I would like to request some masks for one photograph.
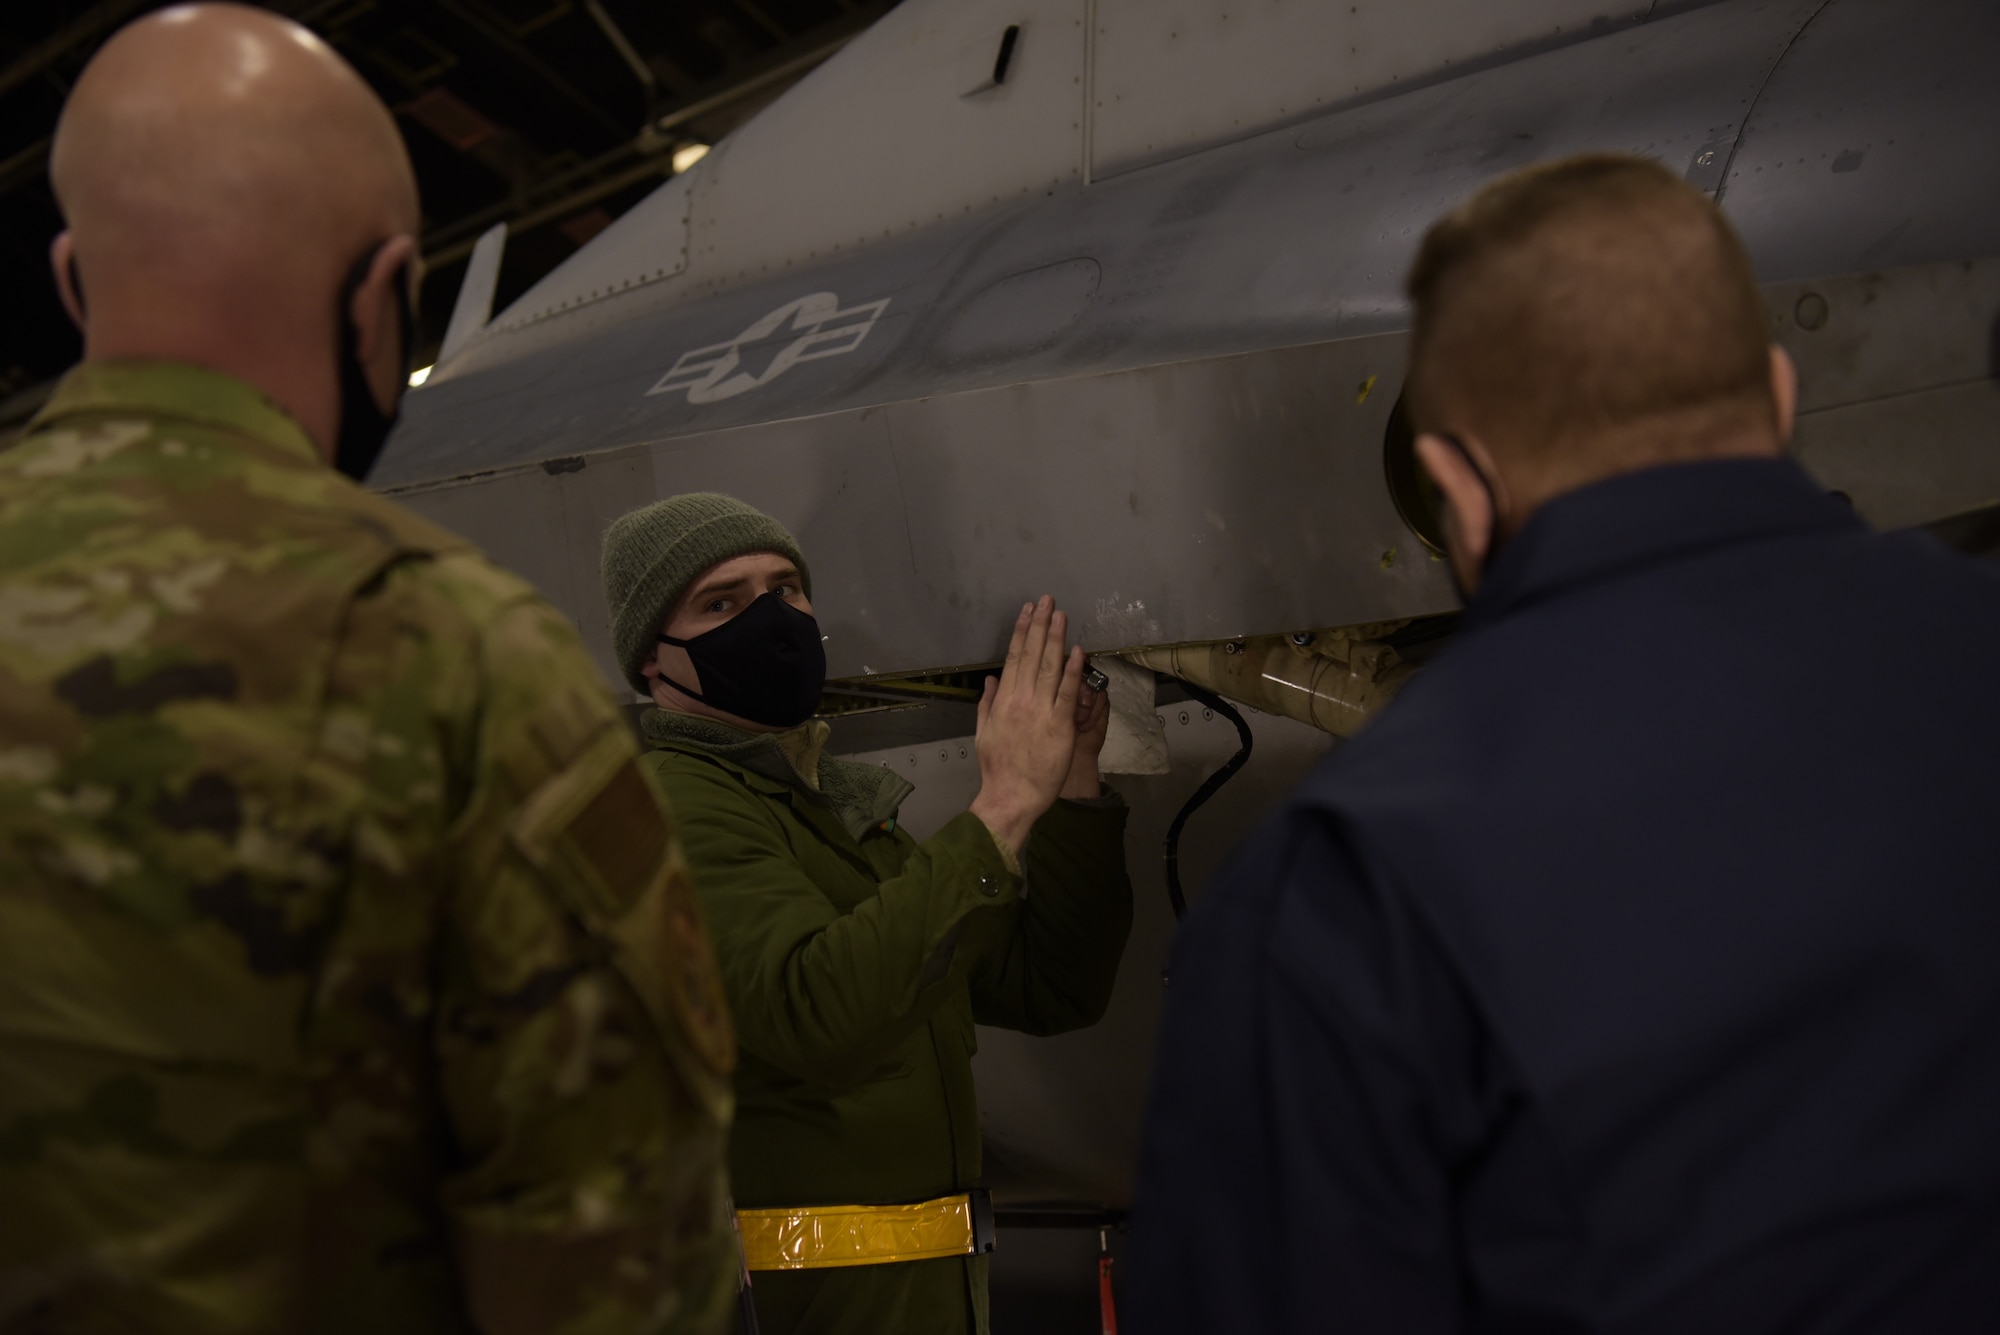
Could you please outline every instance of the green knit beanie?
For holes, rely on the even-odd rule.
[[[811,596],[811,576],[804,557],[792,535],[775,520],[732,496],[713,492],[685,494],[662,500],[619,517],[607,528],[602,543],[601,572],[616,658],[631,685],[643,695],[650,685],[640,671],[676,603],[693,581],[709,568],[735,557],[761,552],[777,552],[796,563],[806,597]]]

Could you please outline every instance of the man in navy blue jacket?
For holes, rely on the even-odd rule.
[[[1876,535],[1784,456],[1796,381],[1768,336],[1748,261],[1714,205],[1655,164],[1601,155],[1552,164],[1497,181],[1432,229],[1408,280],[1416,314],[1409,392],[1423,461],[1445,494],[1453,567],[1472,597],[1454,643],[1370,730],[1341,750],[1236,854],[1179,933],[1136,1205],[1126,1313],[1134,1332],[1968,1332],[2000,1329],[2000,577],[1918,535]]]

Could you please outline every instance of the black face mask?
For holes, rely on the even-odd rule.
[[[687,641],[660,634],[659,642],[684,649],[707,692],[702,694],[662,674],[662,678],[689,696],[719,710],[753,722],[779,728],[795,727],[813,715],[822,695],[826,670],[824,648],[816,620],[773,591],[760,597],[733,619]]]
[[[1503,544],[1500,528],[1500,510],[1497,496],[1489,479],[1473,458],[1462,441],[1454,435],[1445,434],[1440,437],[1461,455],[1467,465],[1479,480],[1488,497],[1490,518],[1488,548],[1480,564],[1482,575],[1490,570]],[[1452,583],[1461,603],[1470,602],[1474,592],[1467,589],[1459,575],[1456,561],[1447,563]]]
[[[403,389],[407,381],[412,348],[414,319],[408,295],[407,274],[400,270],[394,283],[398,310],[402,368],[395,393],[397,408],[383,414],[371,389],[359,353],[360,332],[352,320],[352,299],[369,273],[379,246],[360,259],[349,272],[340,294],[338,371],[341,400],[340,422],[333,466],[357,483],[365,481],[395,423]]]

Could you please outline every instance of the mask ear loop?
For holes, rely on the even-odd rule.
[[[1486,555],[1481,562],[1481,569],[1489,568],[1503,544],[1500,523],[1501,514],[1497,494],[1485,471],[1474,458],[1461,438],[1450,433],[1438,433],[1438,437],[1455,449],[1480,482],[1482,489],[1487,494],[1489,509],[1489,531]]]
[[[364,481],[375,463],[390,427],[397,418],[414,353],[415,320],[410,296],[408,263],[399,267],[394,281],[400,364],[393,405],[385,414],[376,401],[360,356],[361,331],[353,318],[352,305],[355,294],[365,282],[385,241],[369,250],[351,266],[341,288],[338,305],[339,370],[342,405],[341,438],[336,447],[335,466],[356,481]],[[373,425],[358,437],[352,434],[356,416]]]
[[[663,669],[659,675],[660,679],[692,698],[703,703],[709,703],[704,695],[667,676]],[[661,634],[656,637],[659,643],[685,649],[690,642]]]
[[[80,320],[87,320],[87,305],[81,280],[78,262],[73,249],[67,259],[67,276]]]
[[[688,687],[669,677],[662,671],[659,678],[694,699],[703,703],[709,703],[704,695]],[[662,633],[656,636],[659,643],[686,649],[692,641],[670,637]],[[759,600],[773,595],[771,591],[759,596]],[[750,609],[745,607],[746,612]]]

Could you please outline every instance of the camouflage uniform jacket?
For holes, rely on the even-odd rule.
[[[300,426],[243,383],[188,365],[99,362],[74,370],[20,443],[0,456],[0,1331],[707,1332],[728,1321],[735,1273],[721,1171],[734,1045],[705,934],[664,804],[565,619],[466,545],[325,468]]]

